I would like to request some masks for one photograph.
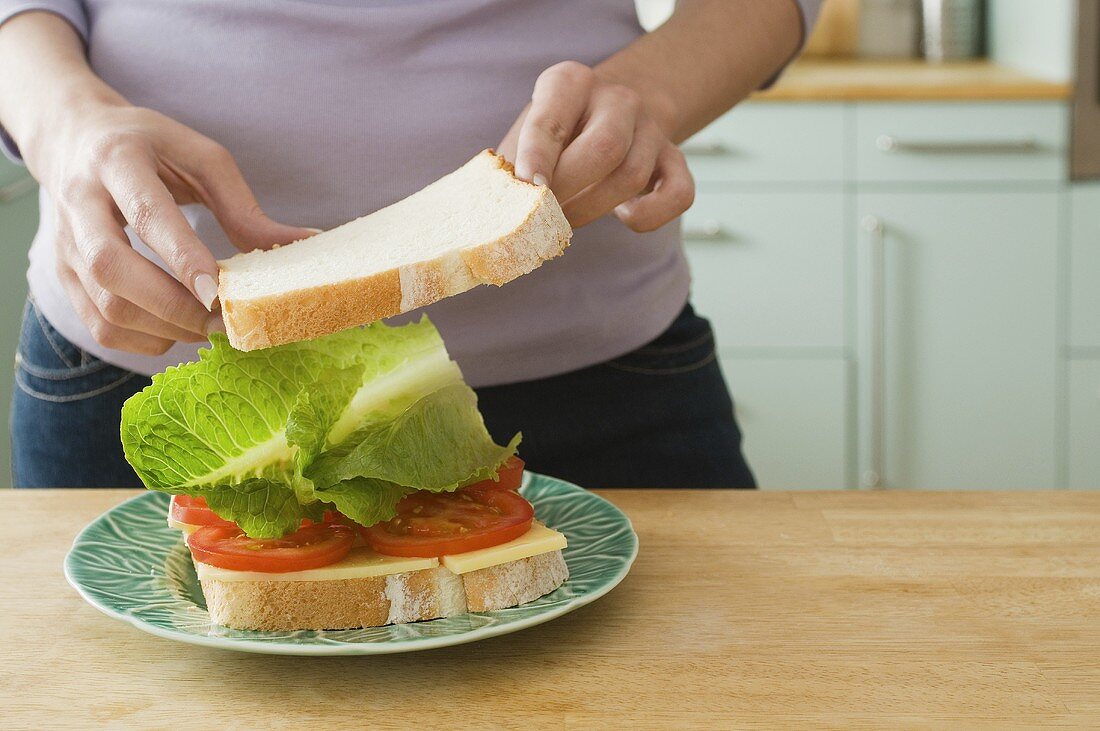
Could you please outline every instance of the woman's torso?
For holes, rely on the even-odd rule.
[[[594,64],[641,35],[632,0],[375,0],[328,2],[289,0],[190,0],[186,2],[149,2],[142,0],[89,0],[89,59],[95,71],[133,103],[156,109],[219,141],[231,151],[269,216],[294,225],[329,228],[403,198],[501,139],[529,98],[534,81],[543,69],[566,58]],[[585,366],[622,354],[655,337],[671,322],[687,298],[688,278],[675,222],[651,234],[637,235],[615,220],[607,218],[577,231],[565,256],[500,289],[484,287],[427,308],[471,382],[480,385],[528,380]],[[32,250],[30,280],[39,306],[64,336],[109,362],[148,374],[195,356],[195,346],[180,343],[161,358],[149,358],[101,348],[79,322],[54,275],[50,202],[44,198],[42,224]],[[190,206],[184,211],[218,258],[235,252],[206,209]]]

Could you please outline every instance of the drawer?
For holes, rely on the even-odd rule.
[[[1067,108],[1061,103],[987,103],[860,104],[856,110],[856,176],[859,182],[983,181],[992,182],[1059,181],[1067,177]]]
[[[843,198],[841,193],[742,194],[733,192],[701,191],[684,218],[685,249],[693,272],[692,299],[699,312],[712,320],[720,347],[836,347],[844,345],[845,257]]]
[[[1074,187],[1071,196],[1072,220],[1071,226],[1070,281],[1070,335],[1071,345],[1082,347],[1100,347],[1100,185],[1080,185]]]
[[[1073,489],[1100,489],[1100,360],[1072,360],[1070,364],[1069,393],[1069,487]]]
[[[845,360],[745,359],[723,353],[720,363],[735,400],[735,409],[744,438],[743,449],[761,488],[780,489],[835,489],[850,487],[848,476],[848,368]]]
[[[759,182],[782,181],[811,182],[842,181],[844,177],[844,107],[839,104],[790,104],[746,103],[734,109],[686,142],[681,146],[697,182]]]

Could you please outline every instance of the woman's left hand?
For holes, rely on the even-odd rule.
[[[637,232],[650,231],[670,222],[689,208],[694,199],[694,183],[683,155],[646,109],[641,96],[629,87],[602,80],[594,70],[578,62],[568,61],[554,65],[542,73],[535,84],[532,99],[497,149],[515,165],[517,177],[539,184],[549,184],[574,229],[612,212],[626,225]]]

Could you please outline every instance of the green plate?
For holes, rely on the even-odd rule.
[[[190,556],[183,544],[180,532],[166,526],[168,494],[145,492],[109,510],[83,529],[65,560],[65,577],[84,599],[105,614],[128,622],[145,632],[189,643],[248,652],[299,655],[352,655],[396,653],[449,646],[509,633],[553,619],[602,597],[625,577],[636,555],[639,543],[628,518],[616,507],[600,497],[568,482],[527,472],[521,492],[534,505],[539,520],[567,535],[568,547],[563,552],[571,575],[562,587],[539,599],[518,607],[407,624],[352,630],[326,631],[262,632],[233,630],[211,623]]]

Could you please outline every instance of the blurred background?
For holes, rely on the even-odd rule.
[[[880,488],[971,489],[1100,488],[1100,0],[828,0],[804,54],[773,88],[759,93],[683,145],[699,187],[696,202],[684,219],[684,236],[694,272],[695,307],[714,322],[723,368],[736,400],[749,459],[765,489]],[[0,361],[13,363],[25,294],[26,253],[37,224],[37,188],[22,169],[0,160]],[[637,0],[640,20],[648,29],[659,25],[672,10],[672,0]],[[0,446],[0,483],[9,479],[9,441],[5,420]],[[13,385],[11,367],[0,370],[0,398],[5,414]]]

